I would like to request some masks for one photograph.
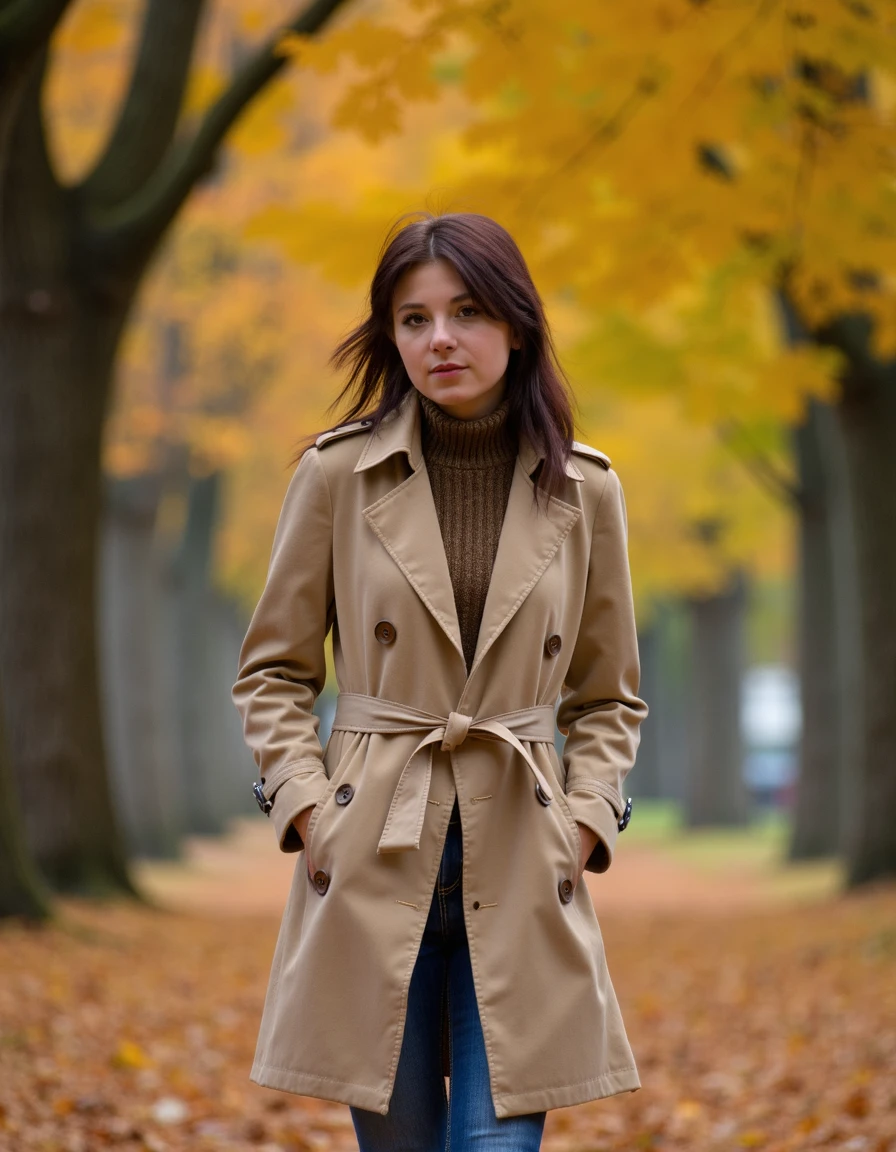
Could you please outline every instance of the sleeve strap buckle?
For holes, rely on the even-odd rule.
[[[263,790],[262,785],[258,782],[254,782],[252,786],[253,792],[261,810],[265,815],[269,816],[273,805],[273,801],[265,796]]]

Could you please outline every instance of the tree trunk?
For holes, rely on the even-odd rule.
[[[653,713],[658,747],[659,795],[685,806],[691,759],[691,737],[688,713],[693,694],[693,675],[689,611],[681,601],[661,603],[657,609],[657,628],[659,640],[659,652],[655,707]]]
[[[209,657],[209,576],[214,532],[217,520],[220,477],[215,473],[190,481],[187,519],[183,539],[172,569],[174,588],[174,681],[176,687],[179,745],[182,767],[186,824],[189,831],[201,834],[217,834],[223,829],[223,816],[217,767],[209,753],[208,730],[210,686],[214,679]]]
[[[98,395],[103,369],[95,364],[96,318],[86,315],[62,285],[51,289],[53,304],[44,315],[0,316],[0,360],[5,418],[0,424],[0,602],[5,606],[0,631],[0,672],[11,756],[19,782],[29,841],[39,865],[53,885],[80,890],[130,887],[106,778],[97,681],[95,611],[100,441],[104,396]]]
[[[18,798],[14,785],[12,771],[7,755],[2,721],[0,717],[0,917],[23,916],[32,919],[45,919],[50,913],[49,899],[29,854],[22,824]]]
[[[746,603],[745,578],[738,576],[729,590],[719,595],[690,601],[693,632],[692,764],[688,787],[686,820],[689,826],[744,824],[748,816],[747,794],[743,781],[743,746],[740,721],[740,696],[744,657],[744,619]]]
[[[833,561],[836,636],[839,734],[837,791],[840,809],[838,854],[844,855],[856,831],[858,818],[856,781],[864,755],[864,732],[862,709],[864,675],[861,630],[861,611],[852,488],[845,444],[837,412],[832,408],[824,408],[820,431],[833,480],[829,487],[831,528],[829,543]]]
[[[257,803],[251,790],[251,783],[258,777],[254,761],[245,744],[239,715],[233,704],[231,692],[239,662],[239,654],[248,622],[234,602],[212,589],[208,600],[210,680],[205,705],[207,744],[207,762],[215,777],[218,808],[224,820],[239,815],[253,815],[258,812]],[[319,732],[324,739],[324,723]],[[325,707],[319,696],[318,702]]]
[[[652,715],[650,721],[642,725],[637,760],[637,770],[631,776],[631,792],[637,798],[657,798],[661,795],[660,782],[660,749],[657,725]],[[660,654],[661,638],[658,622],[654,620],[649,628],[641,631],[638,636],[641,671],[639,695],[648,703],[651,710],[657,705],[660,691]]]
[[[195,185],[210,171],[223,139],[249,102],[287,65],[273,35],[247,60],[192,133],[187,128],[175,146],[203,0],[147,4],[129,85],[107,148],[94,169],[77,187],[65,188],[57,181],[47,151],[40,99],[51,34],[68,3],[21,4],[5,25],[0,64],[0,574],[0,670],[11,760],[22,789],[28,835],[39,863],[53,883],[80,890],[131,889],[105,770],[97,670],[95,601],[100,500],[100,449],[116,349],[137,287],[158,244]],[[326,24],[342,0],[315,0],[280,29],[311,36]]]
[[[177,856],[181,822],[181,785],[171,728],[171,712],[164,682],[165,634],[161,589],[161,564],[154,532],[162,481],[159,475],[151,474],[125,479],[107,479],[103,534],[103,577],[100,603],[103,643],[103,701],[114,788],[130,853],[155,857]]]
[[[845,851],[857,823],[855,776],[863,755],[863,728],[860,715],[863,675],[857,560],[850,475],[844,439],[834,408],[812,401],[809,407],[806,425],[796,433],[795,448],[801,476],[800,525],[800,668],[803,726],[790,857],[797,860]],[[793,345],[819,338],[808,329],[784,288],[777,295],[785,331]]]
[[[127,305],[90,296],[88,271],[80,269],[69,232],[66,196],[54,179],[44,149],[40,104],[42,65],[35,67],[10,139],[8,161],[0,171],[3,211],[0,235],[0,383],[3,417],[0,423],[0,555],[0,674],[10,756],[19,785],[29,842],[36,861],[53,885],[84,891],[131,889],[106,777],[98,691],[95,612],[100,446],[113,359]]]
[[[896,447],[896,366],[876,364],[864,355],[851,355],[838,414],[846,443],[853,501],[863,658],[862,723],[862,753],[856,778],[858,823],[850,836],[848,852],[848,883],[855,885],[896,874]]]
[[[819,402],[811,402],[806,422],[797,429],[794,437],[802,497],[799,521],[799,661],[803,725],[792,834],[789,852],[791,859],[821,857],[837,853],[842,831],[839,787],[841,740],[841,703],[836,619],[838,610],[835,588],[832,499],[832,468],[821,426],[825,415]]]

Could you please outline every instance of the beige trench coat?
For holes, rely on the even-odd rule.
[[[323,436],[304,454],[291,480],[276,533],[268,579],[244,642],[234,692],[282,851],[299,853],[276,947],[251,1078],[262,1085],[387,1113],[402,1042],[409,982],[426,920],[455,793],[462,819],[466,926],[496,1115],[502,1117],[566,1106],[640,1087],[607,965],[590,893],[579,879],[579,820],[601,838],[587,868],[603,872],[612,859],[625,775],[633,764],[644,715],[627,556],[625,508],[619,481],[602,454],[579,444],[569,460],[565,490],[536,511],[531,477],[540,457],[522,437],[472,668],[467,676],[450,577],[421,446],[418,396],[414,390],[374,436],[364,421]],[[334,731],[322,752],[312,706],[326,679],[324,640],[331,626],[339,699]],[[561,764],[552,741],[554,706],[563,691],[556,722],[568,733]],[[306,847],[290,822],[312,804]]]

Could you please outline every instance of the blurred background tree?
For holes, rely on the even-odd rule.
[[[20,786],[29,844],[42,870],[55,885],[83,890],[128,889],[130,882],[105,766],[96,655],[96,559],[100,506],[101,447],[118,347],[143,276],[169,226],[196,185],[212,173],[224,138],[250,101],[280,72],[287,61],[279,46],[285,34],[316,33],[339,6],[338,0],[317,0],[283,21],[233,65],[231,78],[198,107],[187,99],[192,80],[209,87],[207,73],[192,74],[203,0],[148,0],[147,4],[7,2],[0,9],[0,286],[0,371],[4,416],[0,429],[0,602],[3,606],[0,654],[9,751]],[[94,111],[91,95],[110,111],[102,145],[75,178],[60,173],[44,99],[56,45],[71,52],[118,48],[96,75],[93,91],[79,79],[71,98],[75,123]],[[73,24],[59,26],[70,8]]]

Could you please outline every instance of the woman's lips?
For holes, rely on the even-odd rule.
[[[446,368],[437,368],[432,370],[432,374],[438,375],[444,377],[448,377],[455,376],[466,368],[462,366],[456,366],[458,367]]]

